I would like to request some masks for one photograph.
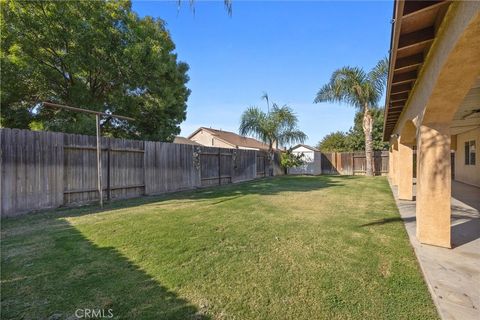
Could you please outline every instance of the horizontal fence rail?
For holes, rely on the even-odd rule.
[[[218,148],[181,144],[120,139],[101,137],[101,186],[105,200],[112,200],[164,193],[246,181],[269,175],[269,170],[275,175],[283,175],[283,170],[280,166],[280,152],[275,153],[271,165],[266,151]],[[13,129],[0,129],[1,155],[1,216],[13,216],[37,210],[88,203],[98,200],[97,177],[96,137],[83,135]]]

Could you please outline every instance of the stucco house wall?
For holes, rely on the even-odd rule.
[[[480,127],[472,130],[457,135],[455,159],[455,180],[468,184],[480,187],[480,167],[479,150],[478,152],[480,141]],[[474,140],[476,145],[476,158],[475,165],[465,165],[465,153],[464,148],[465,142]]]
[[[288,168],[288,174],[293,174],[320,175],[321,173],[321,153],[318,151],[314,151],[301,145],[300,145],[293,148],[292,151],[293,154],[303,154],[303,160],[306,162],[302,166],[294,168]]]
[[[228,148],[236,148],[236,146],[225,142],[225,141],[221,140],[217,138],[209,132],[204,130],[203,129],[189,139],[192,140],[202,145],[207,146],[213,147]]]
[[[303,158],[305,162],[313,162],[314,160],[314,151],[311,150],[302,146],[300,146],[292,150],[292,153],[297,155],[303,153],[304,155],[305,156]]]
[[[212,147],[249,150],[256,150],[256,151],[268,149],[268,145],[261,142],[252,138],[244,137],[232,132],[224,131],[216,129],[212,129],[200,128],[190,136],[187,138],[201,145]]]

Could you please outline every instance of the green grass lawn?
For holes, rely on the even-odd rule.
[[[385,178],[323,176],[319,177],[282,177],[189,192],[117,202],[106,206],[102,212],[96,207],[59,210],[1,221],[1,319],[74,319],[75,310],[80,308],[113,309],[114,318],[129,319],[434,319],[438,317],[423,279]]]

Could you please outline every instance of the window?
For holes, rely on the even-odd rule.
[[[476,144],[475,140],[470,140],[472,141],[466,141],[464,145],[465,149],[465,165],[475,165],[476,163]]]

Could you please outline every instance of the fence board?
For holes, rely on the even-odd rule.
[[[267,169],[268,154],[265,152],[257,152],[256,161],[256,176],[259,177],[264,177],[268,174]]]
[[[251,180],[259,176],[268,175],[268,160],[264,151],[232,149],[224,149],[158,142],[117,139],[101,137],[101,152],[102,172],[101,183],[104,199],[118,199],[190,189],[207,186]],[[83,135],[13,129],[0,129],[1,197],[1,216],[12,216],[35,210],[98,201],[96,158],[96,137]],[[276,152],[272,168],[275,175],[283,174],[283,170],[280,166],[280,154]]]
[[[57,164],[63,162],[63,151],[61,145],[59,148],[58,134],[50,133],[45,134],[26,130],[12,129],[2,129],[0,133],[1,137],[1,161],[2,169],[1,190],[1,216],[11,216],[20,214],[28,211],[56,207],[63,203],[63,183],[58,181],[58,177],[63,175],[63,168]]]
[[[364,152],[345,152],[337,153],[322,153],[322,174],[360,175],[364,175],[366,171],[366,158]],[[388,151],[375,151],[373,157],[373,169],[375,175],[384,175],[388,173]]]
[[[146,183],[146,194],[158,194],[162,193],[195,188],[200,186],[200,181],[199,172],[194,163],[194,146],[183,144],[176,144],[157,142],[145,142],[145,161],[146,167],[145,171]]]
[[[240,151],[234,150],[234,159],[232,159],[233,164],[234,168],[233,173],[232,182],[238,182],[250,180],[257,178],[257,151],[253,150],[244,150]]]

